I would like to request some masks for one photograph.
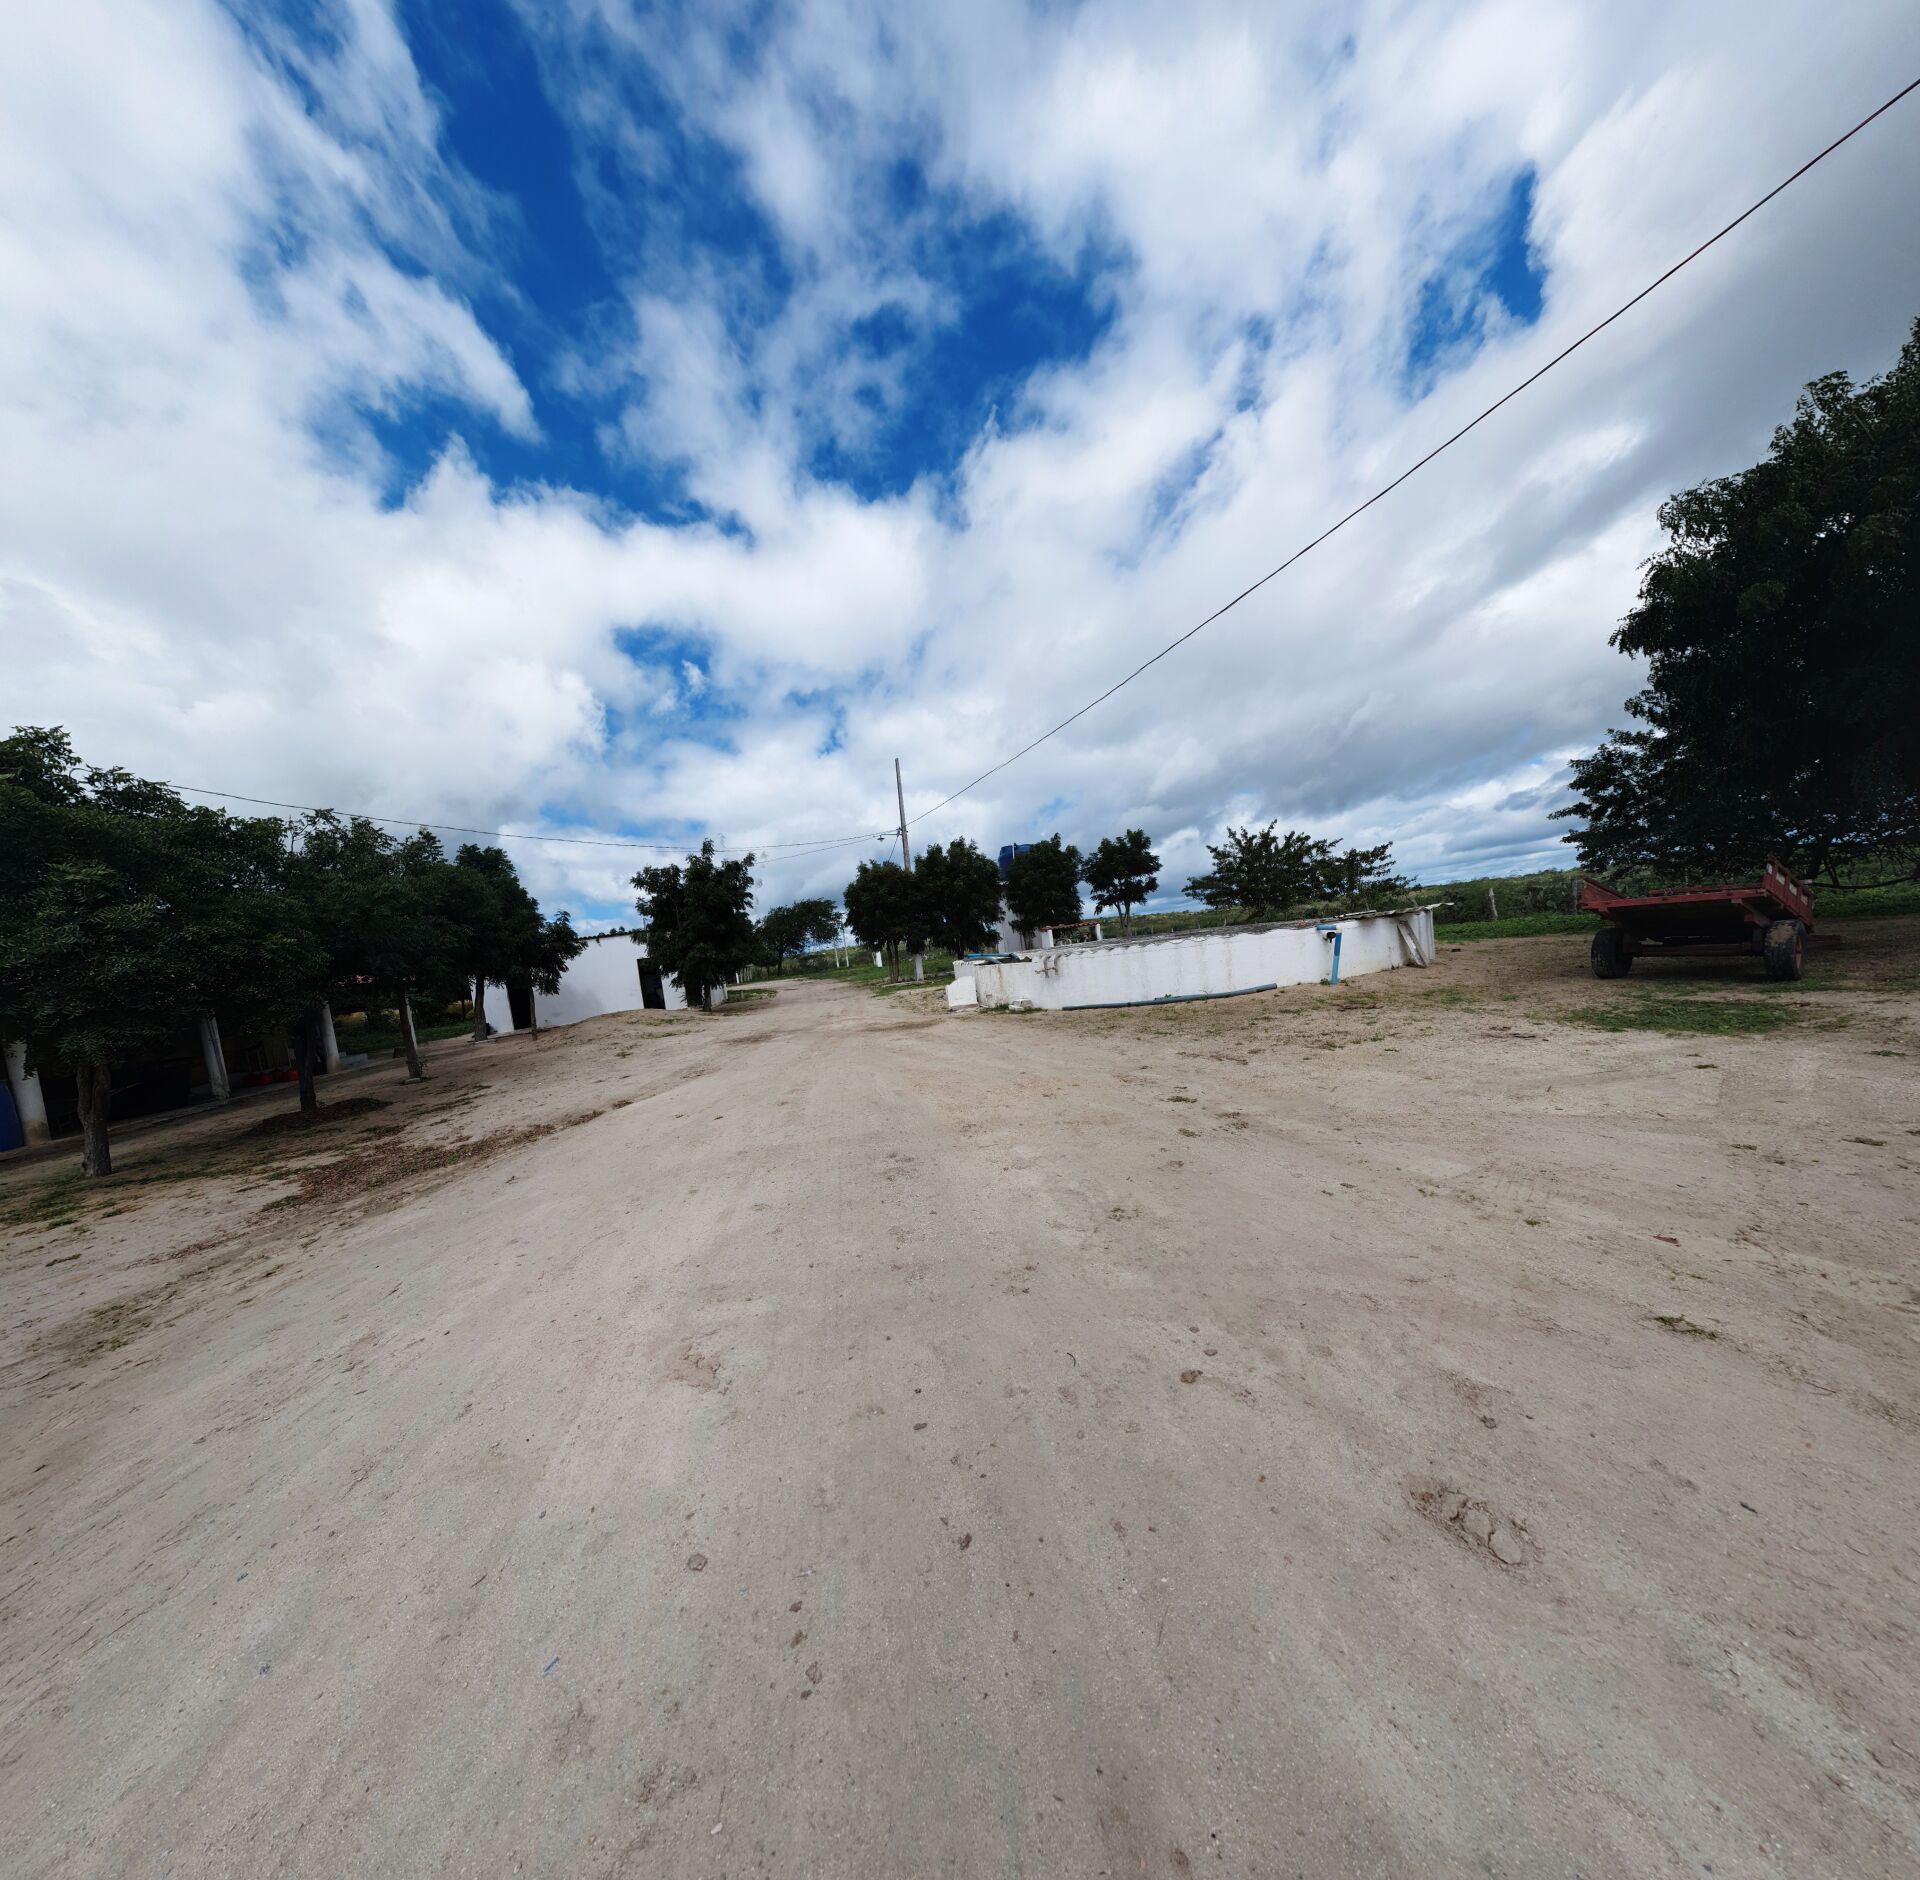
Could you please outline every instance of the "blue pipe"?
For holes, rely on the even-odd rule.
[[[1134,1009],[1190,1002],[1200,1002],[1238,997],[1278,989],[1275,981],[1230,991],[1176,995],[1163,995],[1152,999],[1065,1005],[1059,1009],[1066,1011],[1083,1011],[1117,1009]]]
[[[1335,925],[1319,924],[1316,930],[1330,937],[1333,949],[1329,981],[1329,985],[1337,985],[1339,977],[1339,966],[1342,936],[1341,930]]]

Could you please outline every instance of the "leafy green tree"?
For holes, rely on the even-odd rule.
[[[773,908],[756,925],[762,963],[778,969],[788,956],[804,951],[810,946],[830,944],[841,931],[838,910],[829,898],[812,898]]]
[[[556,993],[566,965],[584,946],[565,911],[550,920],[542,918],[537,902],[520,881],[511,859],[499,847],[465,844],[457,851],[452,868],[441,881],[438,911],[458,936],[456,944],[473,988],[476,1042],[487,1037],[484,998],[486,984],[529,985],[535,992]]]
[[[1391,844],[1369,849],[1337,849],[1336,844],[1295,829],[1276,836],[1277,822],[1259,830],[1229,827],[1225,844],[1208,846],[1214,869],[1187,882],[1187,892],[1211,908],[1240,911],[1253,921],[1277,920],[1299,906],[1338,901],[1354,907],[1408,892],[1406,882],[1391,870]]]
[[[643,869],[632,880],[640,892],[636,907],[649,924],[648,955],[678,980],[689,1003],[711,1010],[711,991],[753,961],[757,942],[751,915],[753,856],[721,860],[709,838],[684,863]]]
[[[1223,845],[1208,845],[1214,868],[1187,883],[1187,893],[1211,908],[1242,910],[1251,920],[1275,920],[1299,903],[1322,898],[1325,881],[1333,860],[1333,845],[1296,829],[1276,836],[1276,821],[1261,829],[1228,827]]]
[[[1658,511],[1669,545],[1646,566],[1638,601],[1612,637],[1616,648],[1646,662],[1647,684],[1625,706],[1636,722],[1572,765],[1577,800],[1562,812],[1584,825],[1568,837],[1589,870],[1650,871],[1659,878],[1751,875],[1770,851],[1807,877],[1886,872],[1894,879],[1920,878],[1920,321],[1890,372],[1857,388],[1843,372],[1813,381],[1760,464],[1672,496]]]
[[[1391,843],[1367,849],[1350,848],[1330,858],[1322,879],[1326,898],[1339,900],[1349,908],[1374,907],[1385,901],[1403,901],[1411,891],[1411,884],[1392,867]]]
[[[294,877],[327,960],[327,997],[339,1008],[356,999],[376,1006],[390,999],[399,1013],[410,1081],[425,1077],[412,1015],[413,995],[429,985],[444,984],[460,964],[459,935],[441,912],[440,876],[450,868],[436,839],[427,831],[402,841],[369,821],[321,812],[302,824]],[[305,1028],[296,1028],[296,1049],[302,1057],[302,1102],[312,1108],[311,1040]]]
[[[885,952],[891,976],[898,979],[901,949],[916,951],[925,943],[923,916],[912,876],[899,862],[863,860],[843,896],[848,925],[862,945]]]
[[[919,857],[912,879],[922,935],[956,957],[989,946],[995,937],[1000,913],[1001,885],[997,863],[964,838],[956,838],[950,845],[931,845]]]
[[[1081,854],[1057,834],[1035,843],[1012,859],[1005,884],[1006,901],[1013,926],[1024,934],[1079,922],[1082,911],[1079,891]]]
[[[82,1169],[90,1176],[112,1171],[108,1121],[114,1066],[164,1048],[184,1023],[218,1010],[256,1022],[278,1022],[316,1002],[324,985],[324,957],[287,880],[283,824],[185,804],[174,791],[115,769],[82,768],[64,731],[22,727],[0,744],[0,1035],[26,1040],[32,1062],[64,1064],[75,1076],[82,1133]]]
[[[1158,886],[1160,858],[1153,852],[1144,831],[1129,828],[1120,838],[1102,838],[1084,864],[1083,878],[1092,893],[1095,910],[1111,909],[1120,913],[1125,931],[1131,933],[1132,910],[1150,897]]]

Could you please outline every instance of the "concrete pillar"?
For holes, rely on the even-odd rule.
[[[202,1017],[199,1022],[201,1049],[212,1097],[215,1101],[224,1102],[230,1098],[231,1086],[217,1019],[211,1014]]]
[[[44,1144],[51,1139],[43,1091],[38,1073],[27,1068],[27,1048],[24,1041],[11,1041],[5,1045],[5,1066],[7,1080],[27,1145]]]
[[[323,1001],[319,1007],[320,1030],[324,1067],[328,1073],[337,1073],[340,1068],[340,1054],[330,1005]]]
[[[914,977],[915,981],[924,981],[925,976],[924,965],[924,956],[916,953],[913,957]]]

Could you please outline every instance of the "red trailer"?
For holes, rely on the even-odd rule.
[[[1578,905],[1610,923],[1593,937],[1591,960],[1594,975],[1607,980],[1627,975],[1636,957],[1751,954],[1762,958],[1769,978],[1792,980],[1801,977],[1805,943],[1812,930],[1812,894],[1807,885],[1793,877],[1776,859],[1769,858],[1758,883],[1681,888],[1637,896],[1624,896],[1591,879],[1582,878]]]

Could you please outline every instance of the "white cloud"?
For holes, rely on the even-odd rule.
[[[0,608],[6,716],[69,725],[84,754],[195,784],[520,829],[704,824],[743,846],[887,825],[895,754],[925,804],[1063,717],[1419,454],[1875,102],[1920,50],[1920,18],[1891,4],[1828,15],[1814,41],[1796,8],[1368,7],[1305,30],[1240,10],[807,7],[771,20],[749,70],[730,62],[724,25],[698,15],[663,57],[671,97],[740,163],[784,249],[793,293],[743,325],[739,278],[609,254],[634,324],[571,363],[574,386],[603,388],[608,434],[644,460],[672,459],[720,522],[637,522],[565,488],[496,489],[457,443],[403,502],[357,410],[403,411],[424,390],[531,444],[545,434],[539,392],[474,311],[503,207],[455,168],[391,16],[356,0],[324,56],[267,34],[249,40],[213,5],[113,3],[24,10],[0,72]],[[1000,843],[1058,824],[1081,838],[1142,823],[1181,880],[1229,818],[1278,816],[1357,839],[1395,838],[1416,871],[1538,856],[1556,764],[1615,720],[1632,675],[1608,646],[1668,489],[1751,460],[1808,376],[1884,366],[1920,305],[1907,230],[1920,173],[1909,119],[1869,134],[1417,480],[1064,735],[915,832]],[[1097,255],[1114,319],[1089,359],[1038,373],[973,440],[952,481],[869,502],[808,472],[812,440],[854,445],[915,371],[913,350],[864,379],[835,345],[847,322],[894,303],[922,322],[960,311],[874,194],[876,166],[898,149],[975,214],[1012,213],[1068,266]],[[1548,287],[1538,327],[1489,326],[1485,347],[1409,405],[1399,367],[1417,286],[1530,162]],[[552,901],[617,908],[638,854],[522,848],[528,879]],[[543,49],[555,87],[576,86],[575,133],[634,151],[648,136],[560,38]],[[771,867],[771,893],[838,888],[860,849]],[[674,640],[666,670],[636,666],[618,636],[639,628]],[[689,635],[707,649],[699,687],[679,667]]]

